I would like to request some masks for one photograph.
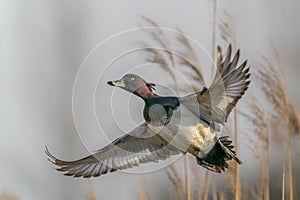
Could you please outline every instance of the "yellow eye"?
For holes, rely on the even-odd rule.
[[[130,77],[130,80],[133,81],[135,80],[135,77]]]

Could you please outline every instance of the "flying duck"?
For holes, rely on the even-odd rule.
[[[196,159],[197,163],[205,168],[214,172],[220,173],[228,167],[228,161],[232,159],[240,164],[242,163],[236,155],[230,140],[228,136],[219,137],[222,128],[225,124],[231,111],[248,88],[250,75],[247,60],[238,66],[240,52],[239,49],[231,60],[232,48],[230,44],[224,59],[222,57],[221,47],[218,47],[217,72],[209,88],[204,87],[201,91],[183,97],[169,96],[161,96],[154,93],[155,84],[147,82],[139,76],[135,74],[126,74],[120,80],[106,82],[110,85],[121,88],[140,97],[145,103],[143,112],[144,122],[128,133],[116,139],[110,144],[88,156],[74,161],[64,161],[56,158],[46,149],[46,153],[52,163],[58,167],[57,170],[63,172],[68,176],[89,178],[87,177],[96,177],[111,172],[137,166],[142,163],[155,162],[166,159],[173,155],[191,153]]]

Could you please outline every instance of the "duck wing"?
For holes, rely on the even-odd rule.
[[[118,138],[107,146],[97,151],[93,154],[78,160],[72,161],[64,161],[57,158],[50,154],[49,150],[46,147],[46,154],[48,155],[49,159],[54,165],[58,166],[57,170],[64,172],[66,176],[82,177],[86,178],[91,177],[96,177],[106,173],[129,168],[139,165],[140,163],[155,162],[166,159],[173,155],[181,153],[176,148],[166,142],[163,138],[156,134],[148,127],[146,123],[143,123],[128,133]]]
[[[244,61],[241,65],[237,67],[238,60],[239,60],[240,53],[239,49],[235,54],[233,59],[231,61],[231,56],[232,48],[230,44],[225,57],[223,60],[220,46],[218,49],[217,68],[218,70],[214,78],[212,83],[209,88],[203,88],[202,91],[183,97],[179,98],[181,104],[185,106],[190,110],[203,121],[210,125],[216,123],[222,124],[222,126],[226,122],[231,111],[234,108],[238,101],[243,95],[247,89],[250,82],[249,77],[250,77],[249,68],[247,65],[247,61]]]

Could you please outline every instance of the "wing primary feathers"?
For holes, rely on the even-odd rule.
[[[234,56],[231,61],[232,48],[231,44],[230,44],[223,59],[222,50],[218,45],[217,62],[217,69],[220,70],[216,73],[212,83],[209,88],[204,88],[200,91],[192,95],[185,96],[180,98],[180,103],[183,104],[192,111],[199,110],[197,114],[200,119],[207,122],[208,125],[214,125],[215,123],[219,123],[223,125],[226,122],[231,111],[235,106],[238,101],[242,96],[248,88],[250,81],[249,79],[250,75],[250,69],[247,65],[247,60],[238,66],[238,64],[240,57],[240,50],[237,50]]]
[[[78,160],[72,161],[64,161],[57,158],[50,153],[47,147],[45,148],[45,152],[48,157],[48,160],[56,166],[58,171],[64,172],[64,175],[68,176],[88,178],[100,176],[109,172],[130,168],[139,165],[140,163],[153,162],[157,162],[160,160],[164,160],[173,155],[181,153],[181,152],[171,145],[167,143],[164,139],[152,132],[152,130],[144,123],[137,127],[130,132],[113,141],[112,143],[90,155]],[[143,135],[150,135],[150,137],[145,138]]]
[[[225,58],[223,65],[223,68],[227,68],[231,58],[232,47],[231,44],[229,44]]]
[[[220,46],[218,46],[217,49],[217,67],[219,71],[220,69],[220,68],[222,60],[222,50]]]

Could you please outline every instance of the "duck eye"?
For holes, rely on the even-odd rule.
[[[130,80],[133,81],[135,80],[135,77],[130,77]]]

